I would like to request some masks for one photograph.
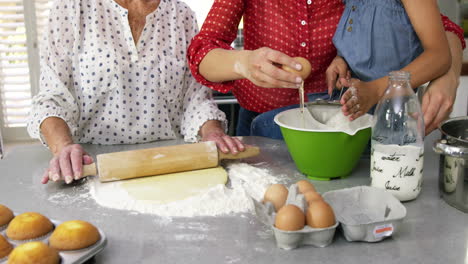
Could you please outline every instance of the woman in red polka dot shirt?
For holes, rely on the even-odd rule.
[[[336,50],[331,41],[344,8],[341,0],[233,0],[215,0],[200,32],[191,42],[187,55],[192,73],[199,82],[213,89],[224,93],[232,91],[241,106],[237,131],[237,135],[251,135],[251,124],[255,127],[255,122],[262,122],[261,126],[271,126],[258,135],[281,138],[279,130],[272,121],[259,118],[252,124],[252,120],[261,113],[286,106],[298,104],[298,88],[302,80],[296,75],[279,69],[276,65],[287,65],[294,68],[301,67],[291,58],[298,56],[308,59],[312,65],[312,73],[305,81],[304,88],[310,99],[327,97],[326,70],[336,55]],[[234,50],[230,45],[237,35],[237,29],[242,16],[244,27],[244,50]],[[442,101],[455,100],[441,91],[446,87],[437,87],[432,96],[439,100],[425,100],[437,109]],[[463,34],[460,28],[443,15],[442,18],[448,35],[455,34],[463,41]],[[422,106],[425,110],[434,108]],[[457,83],[451,84],[456,87]]]

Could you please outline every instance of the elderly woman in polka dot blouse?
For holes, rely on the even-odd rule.
[[[192,76],[186,64],[186,49],[191,38],[196,34],[197,24],[192,11],[183,2],[167,0],[72,0],[67,1],[56,1],[51,10],[48,30],[41,54],[40,92],[33,100],[33,107],[28,125],[30,135],[41,140],[48,145],[54,156],[43,178],[43,182],[62,180],[69,183],[81,177],[83,164],[92,163],[92,159],[78,143],[109,144],[131,144],[170,139],[183,135],[186,141],[213,140],[223,152],[237,152],[245,149],[239,140],[225,135],[226,118],[212,100],[210,89],[198,84]]]

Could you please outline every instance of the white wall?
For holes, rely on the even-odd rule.
[[[196,13],[199,26],[200,28],[203,23],[214,1],[215,0],[181,0],[184,2],[188,4],[192,10]]]
[[[456,101],[455,101],[452,113],[450,116],[452,117],[461,116],[467,116],[468,114],[468,76],[462,76],[460,79],[460,86],[458,87]]]
[[[453,21],[458,24],[460,24],[461,20],[460,19],[459,4],[457,0],[438,0],[439,7],[441,12],[446,15]]]

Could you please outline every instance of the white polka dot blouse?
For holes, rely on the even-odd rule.
[[[183,3],[176,0],[162,0],[157,9],[146,17],[146,24],[136,45],[128,22],[128,10],[111,0],[74,0],[72,1],[56,1],[51,10],[48,27],[44,41],[41,45],[41,62],[40,91],[33,99],[33,105],[28,124],[28,131],[33,138],[41,138],[40,125],[47,117],[60,117],[68,124],[74,141],[80,143],[109,144],[129,144],[176,138],[183,135],[186,141],[196,141],[198,132],[203,123],[209,120],[221,120],[226,127],[225,115],[217,107],[212,98],[211,90],[197,83],[191,74],[186,61],[186,50],[191,39],[197,32],[197,25],[194,13]]]

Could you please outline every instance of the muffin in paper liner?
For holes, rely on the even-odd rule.
[[[58,264],[61,262],[61,258],[57,250],[50,247],[44,242],[37,241],[35,242],[30,242],[24,243],[18,246],[12,251],[8,257],[8,263],[23,263],[46,264]]]
[[[7,238],[15,242],[26,242],[42,240],[44,238],[48,236],[48,234],[54,230],[54,226],[52,222],[46,217],[39,213],[33,212],[27,212],[18,215],[13,218],[10,222],[6,230]]]
[[[0,234],[0,262],[7,259],[8,255],[10,254],[14,247],[4,236]]]
[[[85,249],[90,247],[98,242],[101,238],[100,234],[97,228],[93,225],[88,222],[79,220],[74,220],[68,221],[59,224],[49,238],[49,242],[50,246],[60,251],[73,251]]]
[[[6,236],[9,241],[15,246],[20,246],[18,245],[24,244],[30,242],[42,242],[48,244],[48,239],[52,233],[53,231],[53,230],[48,233],[42,236],[30,239],[22,240],[16,240],[9,238]]]
[[[14,215],[12,211],[7,207],[1,204],[0,205],[0,232],[6,229],[11,220],[14,218]]]
[[[97,228],[99,235],[99,240],[93,244],[89,246],[80,249],[74,250],[57,250],[59,254],[61,264],[76,264],[83,263],[98,253],[103,250],[107,243],[107,239],[104,233],[101,229]],[[50,232],[42,236],[33,239],[23,240],[14,240],[10,238],[6,235],[6,229],[0,230],[0,234],[15,248],[29,242],[42,242],[50,246],[50,238],[55,228],[59,226],[63,222],[49,219],[52,223],[54,227]],[[0,259],[0,264],[8,264],[8,256]]]

